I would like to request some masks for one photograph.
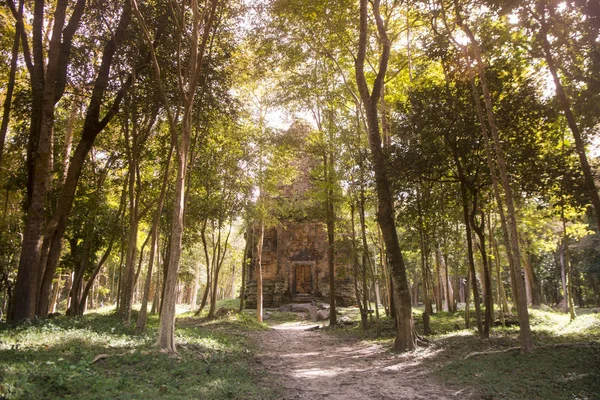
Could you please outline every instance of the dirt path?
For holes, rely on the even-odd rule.
[[[337,399],[341,400],[390,399],[447,399],[455,398],[455,392],[445,388],[429,376],[427,369],[419,365],[419,359],[413,355],[392,355],[382,346],[364,343],[351,339],[343,339],[315,330],[306,330],[308,326],[298,323],[291,323],[277,326],[270,330],[252,334],[260,349],[258,361],[283,387],[285,391],[285,399]],[[460,397],[464,398],[465,394],[461,393]]]

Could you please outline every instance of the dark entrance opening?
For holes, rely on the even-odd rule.
[[[312,276],[311,265],[307,264],[301,264],[295,266],[294,270],[294,274],[293,289],[294,294],[311,294],[312,288]]]

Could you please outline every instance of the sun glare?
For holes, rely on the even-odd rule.
[[[462,31],[458,31],[454,36],[455,41],[462,46],[466,46],[470,41],[470,40]]]

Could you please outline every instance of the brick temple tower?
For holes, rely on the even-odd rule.
[[[300,213],[286,213],[286,217],[280,216],[275,226],[265,227],[262,256],[263,292],[263,307],[276,307],[293,302],[329,301],[329,297],[328,246],[326,223],[310,214],[324,214],[317,208],[325,206],[310,199],[310,191],[314,190],[311,177],[312,171],[319,165],[319,161],[312,155],[304,151],[300,151],[290,165],[296,170],[291,184],[280,186],[280,196],[277,200],[278,204],[287,210],[304,210]],[[347,249],[336,249],[335,263],[336,303],[341,306],[352,305],[356,303],[354,294],[353,283]],[[256,265],[255,249],[253,245],[250,267],[246,276],[246,308],[256,308],[256,281],[255,277]],[[292,126],[293,133],[305,139],[307,135],[305,127]],[[311,208],[317,212],[310,212]]]

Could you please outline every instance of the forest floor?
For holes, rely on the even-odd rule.
[[[518,327],[494,327],[488,339],[480,339],[474,329],[464,329],[464,311],[435,313],[431,318],[432,333],[429,345],[411,352],[398,354],[391,352],[394,334],[394,320],[382,317],[378,336],[375,322],[371,321],[367,330],[360,327],[357,309],[339,309],[342,318],[353,323],[334,327],[309,322],[302,313],[281,313],[274,311],[267,321],[271,329],[245,333],[257,344],[257,360],[268,374],[263,379],[263,385],[272,387],[274,382],[280,386],[281,399],[338,399],[343,400],[366,399],[562,399],[578,400],[600,399],[600,314],[582,308],[576,320],[570,323],[568,315],[546,307],[530,310],[532,328],[537,348],[530,354],[521,354],[513,349],[519,346]],[[415,322],[418,332],[422,331],[421,310],[414,309]]]
[[[356,308],[338,309],[346,324],[335,327],[321,326],[313,331],[305,313],[271,311],[266,324],[259,324],[251,310],[236,314],[238,300],[219,301],[221,318],[211,320],[195,317],[193,311],[178,315],[175,336],[178,354],[165,354],[155,347],[159,316],[150,315],[146,332],[137,334],[134,326],[123,324],[111,307],[74,318],[64,316],[15,326],[0,322],[0,399],[203,399],[274,400],[339,399],[343,400],[370,399],[564,399],[575,400],[600,399],[600,313],[581,308],[575,321],[569,322],[569,315],[547,308],[529,310],[536,348],[530,355],[511,350],[518,345],[518,327],[494,327],[488,339],[480,339],[473,328],[464,329],[464,311],[438,312],[431,316],[432,335],[428,336],[430,346],[401,354],[391,352],[395,330],[393,319],[382,317],[378,334],[375,321],[370,321],[367,329],[362,329]],[[417,331],[422,332],[420,309],[413,309]],[[474,352],[485,353],[466,357]]]
[[[251,336],[259,346],[258,362],[274,377],[283,388],[284,399],[327,399],[338,400],[389,399],[442,399],[453,398],[462,391],[451,390],[438,380],[432,377],[430,369],[422,365],[413,354],[398,355],[390,353],[388,347],[353,337],[341,337],[325,333],[322,329],[314,329],[315,325],[304,322],[290,322],[272,326],[272,330],[252,332]],[[265,379],[264,384],[269,385],[270,377]]]

